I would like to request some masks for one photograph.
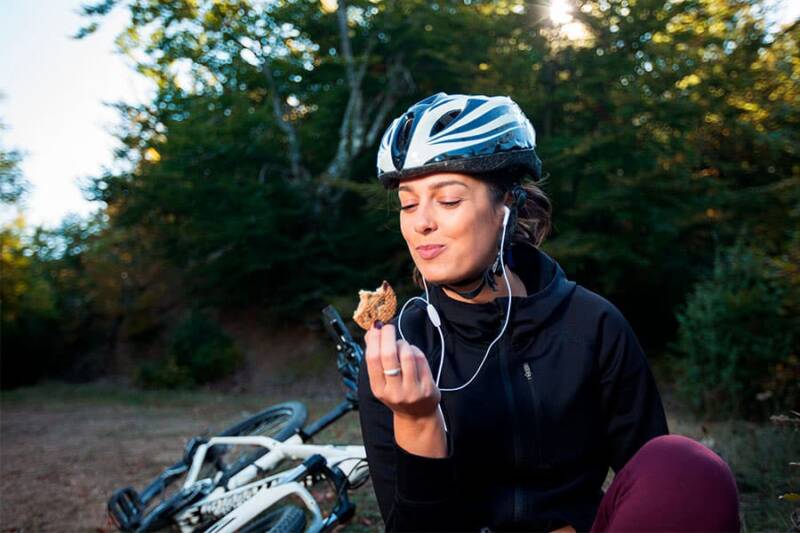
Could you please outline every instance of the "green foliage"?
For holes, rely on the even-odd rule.
[[[30,185],[23,175],[19,166],[22,160],[22,154],[17,150],[7,150],[0,145],[0,204],[15,204],[21,202],[26,194]],[[0,121],[0,132],[7,128]]]
[[[140,342],[150,340],[159,329],[174,300],[176,288],[180,286],[172,272],[159,262],[151,260],[150,241],[140,228],[109,231],[102,213],[87,219],[68,217],[55,229],[36,228],[30,235],[23,232],[22,219],[2,229],[2,307],[3,387],[19,385],[47,377],[85,381],[116,370],[115,347],[122,342]]]
[[[198,311],[193,310],[185,320],[181,323],[173,334],[168,351],[168,355],[175,358],[176,365],[189,369],[194,380],[198,383],[205,383],[229,376],[241,361],[241,354],[235,347],[229,336],[210,318]]]
[[[675,3],[664,0],[584,2],[574,17],[584,28],[583,38],[569,39],[549,20],[547,7],[520,2],[372,2],[348,1],[349,38],[358,64],[365,66],[360,105],[366,106],[399,81],[389,78],[389,66],[405,65],[413,88],[396,101],[380,128],[409,103],[438,90],[513,95],[534,122],[556,212],[556,231],[547,248],[580,280],[611,297],[638,316],[639,307],[647,307],[650,324],[642,324],[645,340],[661,342],[670,336],[673,311],[696,279],[698,266],[709,265],[712,233],[729,243],[737,223],[746,219],[765,242],[780,246],[779,222],[791,215],[798,189],[796,76],[797,26],[776,35],[767,34],[759,1],[733,3],[717,0]],[[121,48],[143,52],[140,71],[158,82],[160,90],[151,105],[119,108],[127,122],[122,155],[137,165],[131,174],[99,177],[92,192],[113,207],[114,226],[147,228],[163,258],[187,273],[195,297],[214,305],[253,303],[275,310],[276,318],[298,320],[312,317],[327,297],[351,294],[354,287],[412,270],[396,226],[396,214],[367,190],[374,181],[375,145],[358,147],[349,166],[331,180],[325,168],[342,141],[342,121],[349,111],[347,74],[335,12],[317,3],[179,2],[169,4],[130,2],[131,26],[120,38]],[[273,113],[278,104],[297,135],[301,160],[311,179],[292,176],[286,128]],[[320,189],[334,198],[321,215],[313,211]],[[102,17],[109,2],[98,2],[88,18]],[[176,61],[186,65],[189,82],[177,76]],[[664,294],[655,305],[641,296],[655,292]],[[320,187],[323,177],[335,185],[333,191]],[[297,102],[288,107],[281,102],[290,95]]]
[[[0,307],[1,349],[2,353],[0,374],[2,388],[35,382],[42,375],[43,369],[55,363],[52,353],[53,341],[52,332],[58,328],[58,318],[54,287],[43,274],[40,264],[30,258],[31,248],[23,236],[22,218],[0,229]]]
[[[107,207],[94,221],[72,221],[55,231],[38,231],[31,245],[31,271],[52,289],[60,345],[51,350],[70,372],[86,377],[103,368],[115,370],[119,344],[151,342],[176,306],[257,307],[272,321],[318,321],[319,310],[329,301],[354,302],[356,290],[389,279],[403,296],[418,291],[410,283],[412,264],[399,231],[396,194],[383,191],[374,176],[378,139],[355,133],[383,129],[410,104],[437,91],[511,95],[533,121],[554,210],[554,233],[545,245],[572,278],[620,303],[647,347],[661,348],[677,334],[675,312],[702,273],[712,267],[715,240],[730,245],[742,222],[767,255],[777,261],[787,249],[785,227],[800,227],[800,108],[798,94],[800,24],[768,32],[762,0],[587,0],[572,13],[579,36],[550,20],[547,3],[479,0],[348,1],[341,35],[339,13],[326,2],[97,0],[82,7],[85,25],[75,36],[87,39],[112,10],[127,11],[129,22],[116,41],[120,50],[137,59],[136,70],[154,81],[158,89],[152,101],[139,105],[116,104],[120,115],[118,169],[95,177],[86,193]],[[90,351],[98,358],[79,362],[76,355]]]
[[[232,374],[242,361],[242,355],[228,335],[222,330],[218,324],[198,310],[192,310],[185,319],[177,326],[170,339],[166,355],[162,360],[142,363],[138,371],[137,380],[141,385],[152,388],[189,387],[219,380]]]
[[[792,296],[790,286],[768,257],[741,237],[733,245],[719,250],[710,276],[697,283],[677,317],[680,327],[677,341],[672,347],[683,355],[678,364],[682,371],[677,380],[678,393],[695,409],[709,416],[767,416],[777,406],[793,406],[800,398],[796,376],[782,383],[775,382],[784,368],[800,369],[798,362],[800,335],[797,317],[789,314],[788,303]]]
[[[28,189],[29,185],[20,172],[18,166],[22,158],[18,151],[5,151],[0,148],[0,203],[12,204],[20,201],[24,196]]]
[[[137,368],[134,378],[135,383],[142,387],[152,389],[187,389],[193,387],[195,383],[188,368],[184,367],[178,365],[173,356],[167,356],[163,360],[142,362]]]

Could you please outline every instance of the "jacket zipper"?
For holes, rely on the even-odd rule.
[[[538,451],[539,462],[539,466],[543,466],[543,457],[542,450],[543,444],[541,434],[541,429],[540,422],[541,414],[539,400],[535,388],[532,371],[528,362],[526,360],[523,365],[524,376],[528,382],[531,393],[535,420],[534,426],[536,434],[536,443]]]
[[[513,444],[514,448],[514,462],[515,470],[519,469],[520,451],[521,446],[520,437],[517,430],[517,416],[513,394],[513,390],[509,372],[507,365],[508,360],[506,348],[506,337],[500,343],[499,361],[501,369],[501,374],[508,404],[511,415]],[[513,521],[518,524],[523,506],[521,489],[517,483],[514,488],[513,515]]]

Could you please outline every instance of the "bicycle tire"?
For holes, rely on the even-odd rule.
[[[306,527],[306,513],[299,507],[292,504],[288,504],[275,509],[268,509],[263,516],[259,516],[244,527],[240,529],[240,533],[302,533]]]
[[[253,426],[261,421],[273,418],[279,414],[283,413],[289,416],[287,421],[275,435],[268,435],[280,441],[283,441],[295,433],[305,422],[308,415],[306,406],[302,403],[297,401],[290,401],[273,405],[254,415],[234,425],[219,433],[219,436],[236,436],[253,435]]]
[[[308,414],[306,406],[302,402],[290,401],[274,405],[230,427],[219,434],[221,436],[267,436],[279,441],[284,441],[293,435],[305,424]],[[244,452],[234,460],[230,460],[226,447],[219,454],[228,460],[225,470],[232,473],[237,472],[269,451],[264,448],[259,448],[248,453]],[[280,424],[276,427],[269,427],[276,422]]]

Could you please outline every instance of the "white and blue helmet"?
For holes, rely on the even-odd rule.
[[[529,174],[536,180],[541,179],[541,162],[535,151],[535,131],[531,123],[513,100],[506,96],[463,95],[440,92],[413,104],[404,114],[393,121],[382,137],[377,158],[377,176],[386,188],[396,188],[400,180],[437,171],[448,171],[490,175],[505,171],[519,179],[518,174]]]

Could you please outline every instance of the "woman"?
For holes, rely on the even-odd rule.
[[[390,324],[376,323],[365,335],[366,351],[359,389],[361,425],[372,481],[387,531],[738,531],[738,491],[729,468],[716,454],[689,438],[669,434],[661,399],[644,353],[629,323],[611,302],[568,279],[557,262],[539,249],[550,227],[550,203],[539,187],[521,182],[526,174],[539,181],[542,166],[535,152],[535,129],[510,98],[438,93],[415,104],[385,131],[378,156],[378,176],[387,188],[397,188],[400,205],[400,228],[416,267],[415,279],[425,295],[410,299]],[[617,475],[605,495],[601,490],[609,465]]]

